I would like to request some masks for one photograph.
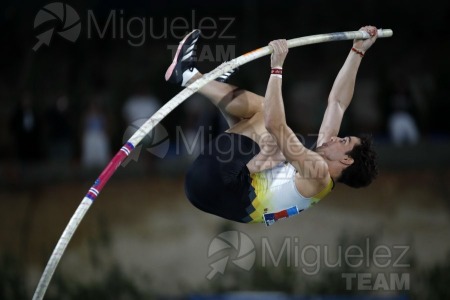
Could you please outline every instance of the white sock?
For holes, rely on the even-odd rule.
[[[181,85],[184,87],[185,87],[187,83],[194,75],[198,73],[198,70],[195,68],[193,68],[192,71],[189,69],[186,70],[183,74],[183,80]]]

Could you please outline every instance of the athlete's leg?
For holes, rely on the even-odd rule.
[[[212,101],[212,103],[218,107],[226,119],[230,127],[238,122],[242,119],[246,119],[251,118],[254,114],[263,110],[263,97],[237,87],[222,82],[212,81],[198,91]],[[180,43],[172,63],[167,70],[165,76],[166,80],[182,86],[186,86],[202,76],[195,67],[195,46],[200,34],[200,30],[194,30],[185,37]]]
[[[216,81],[212,81],[200,89],[198,92],[206,97],[217,107],[218,107],[226,119],[230,127],[241,120],[251,118],[254,114],[263,110],[263,102],[264,98],[261,96],[256,94],[229,84]],[[202,76],[202,73],[197,73],[188,81],[188,85]]]

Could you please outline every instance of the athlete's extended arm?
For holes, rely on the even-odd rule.
[[[264,115],[265,127],[275,139],[278,146],[285,157],[296,169],[299,173],[310,179],[310,188],[308,191],[312,192],[323,188],[329,181],[329,175],[326,163],[319,154],[308,149],[302,144],[292,130],[286,123],[285,113],[281,88],[282,84],[282,76],[274,74],[272,74],[269,80],[265,96]],[[286,40],[277,40],[270,43],[274,50],[271,59],[271,68],[282,68],[285,59],[288,52],[288,49]]]
[[[328,99],[328,103],[320,129],[317,143],[317,147],[328,141],[329,141],[331,137],[338,135],[344,113],[352,100],[355,85],[356,77],[363,55],[372,45],[377,40],[377,31],[376,27],[370,26],[365,26],[360,29],[368,32],[371,36],[371,38],[364,40],[354,40],[353,48],[362,53],[360,54],[352,50],[350,51],[344,64],[340,70],[335,80]]]

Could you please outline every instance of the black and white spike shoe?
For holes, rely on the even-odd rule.
[[[196,59],[195,54],[195,45],[198,40],[200,36],[200,30],[195,29],[184,37],[184,38],[180,43],[178,47],[172,63],[167,70],[165,76],[166,81],[184,86],[198,71],[195,67],[195,63]]]

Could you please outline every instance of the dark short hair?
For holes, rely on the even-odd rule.
[[[342,173],[338,180],[338,181],[347,185],[351,187],[358,188],[367,186],[375,179],[378,174],[378,170],[376,161],[377,157],[376,153],[373,148],[373,141],[372,136],[363,135],[365,136],[359,136],[361,143],[354,146],[352,150],[346,153],[348,155],[354,160],[353,164],[352,164],[342,171]]]

